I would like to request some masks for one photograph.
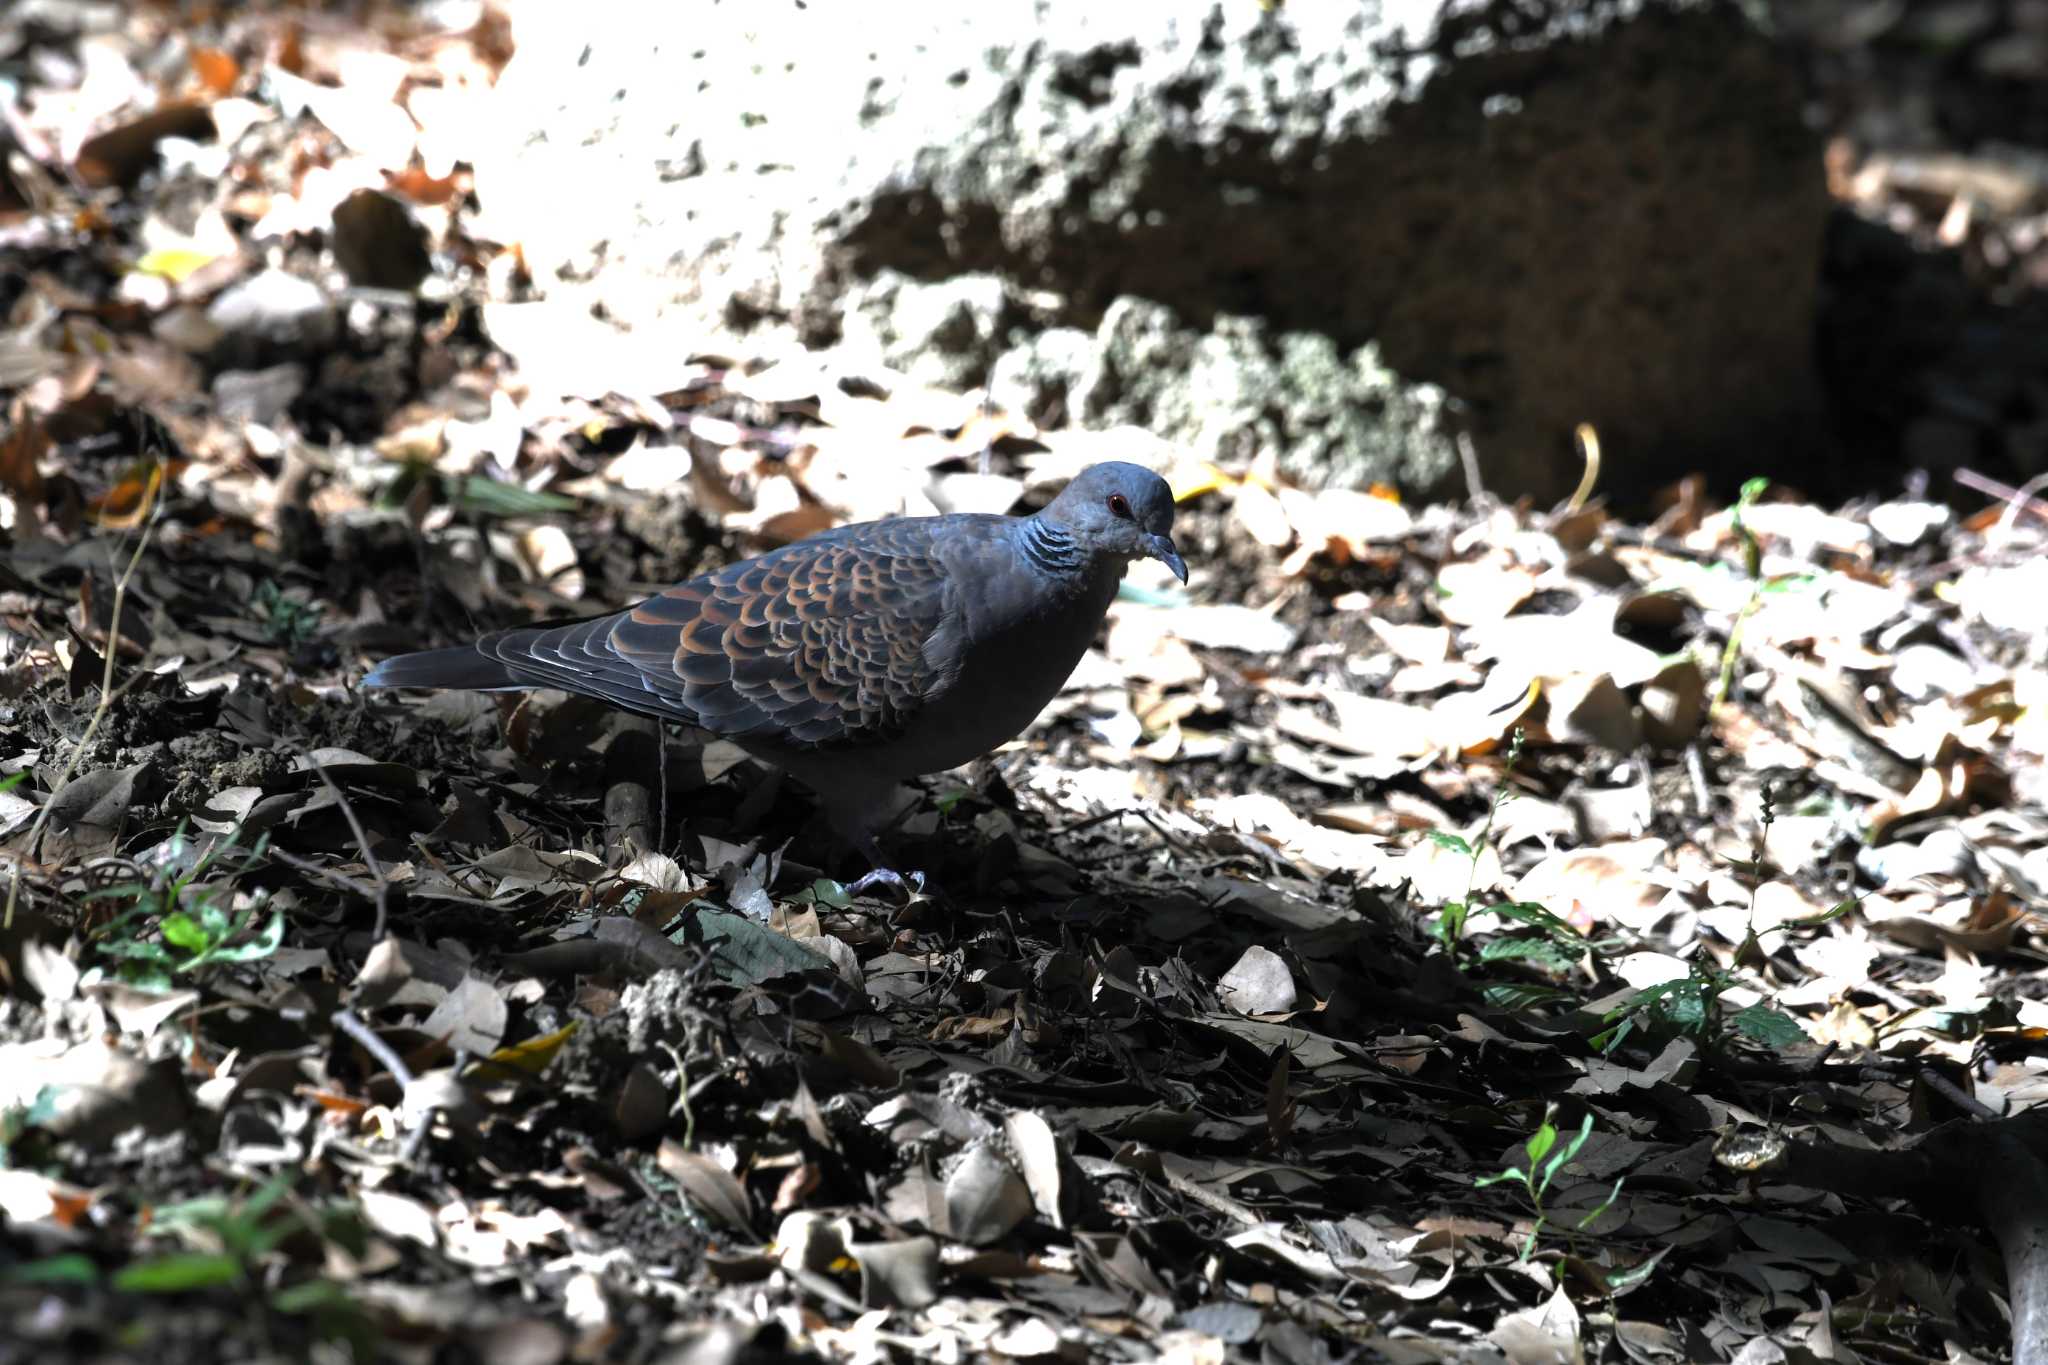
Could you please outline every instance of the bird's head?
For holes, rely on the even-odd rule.
[[[1084,552],[1097,556],[1120,556],[1126,560],[1146,557],[1157,558],[1185,584],[1188,570],[1171,537],[1176,506],[1167,482],[1148,469],[1127,462],[1104,462],[1084,468],[1039,515],[1073,535]]]

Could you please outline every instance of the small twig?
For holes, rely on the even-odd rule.
[[[309,750],[305,755],[308,763],[335,796],[345,819],[356,841],[366,867],[375,882],[376,917],[372,933],[372,942],[380,941],[384,938],[388,915],[388,885],[381,866],[372,851],[365,831],[341,788]]]
[[[672,1057],[678,1069],[677,1098],[671,1112],[679,1112],[683,1118],[685,1126],[683,1144],[686,1150],[694,1150],[695,1120],[694,1111],[689,1098],[689,1073],[687,1060],[682,1050],[665,1040],[661,1040],[660,1044]]]
[[[1457,433],[1456,445],[1468,491],[1468,503],[1476,509],[1486,501],[1486,494],[1474,444],[1468,432],[1462,430]]]
[[[310,859],[305,858],[271,846],[264,855],[301,872],[324,878],[368,901],[376,902],[381,887],[360,880]]]
[[[2012,524],[2021,512],[2048,522],[2048,506],[2033,496],[2048,484],[2048,474],[2036,476],[2021,488],[2014,488],[1968,468],[1958,468],[1951,473],[1953,481],[1967,488],[2008,503],[2007,510],[2002,514],[1998,528],[2001,537],[2010,535]]]
[[[1110,810],[1057,829],[1047,829],[1048,837],[1062,838],[1111,820],[1120,820],[1127,816],[1134,816],[1145,822],[1168,846],[1187,856],[1197,856],[1200,851],[1166,828],[1146,808],[1133,806]]]
[[[351,1010],[343,1009],[334,1012],[330,1017],[331,1022],[360,1046],[391,1075],[403,1093],[414,1084],[415,1078],[398,1054]],[[412,1161],[433,1126],[436,1110],[430,1110],[420,1116],[420,1121],[406,1136],[399,1160],[402,1164]],[[400,1105],[400,1115],[402,1120],[404,1106]]]
[[[1684,752],[1686,772],[1693,790],[1699,815],[1703,819],[1711,817],[1713,810],[1712,796],[1705,771],[1701,748],[1698,742],[1694,741],[1686,746]]]
[[[1993,1121],[2006,1117],[1965,1091],[1932,1067],[1922,1067],[1917,1074],[1917,1080],[1946,1099],[1962,1113],[1977,1121]]]
[[[2048,487],[2048,472],[2031,478],[2008,498],[2008,506],[2001,516],[1997,529],[1999,540],[2010,539],[2014,525],[2023,509],[2044,520],[2048,520],[2048,509],[2043,509],[2033,496],[2044,487]]]
[[[343,1009],[334,1012],[330,1017],[333,1024],[364,1048],[378,1064],[384,1067],[401,1087],[412,1084],[414,1078],[403,1061],[390,1046],[351,1010]]]
[[[144,498],[148,508],[136,546],[115,582],[109,622],[99,700],[79,741],[75,744],[32,825],[21,858],[15,860],[0,928],[11,930],[20,894],[23,870],[29,856],[40,849],[40,842],[54,805],[54,799],[70,779],[118,694],[113,685],[113,675],[121,639],[121,626],[127,590],[161,516],[164,502],[161,492],[166,469],[160,458],[153,466],[145,485]]]
[[[984,386],[978,413],[985,423],[992,423],[1000,410],[994,398],[992,386]],[[994,453],[992,436],[986,436],[978,453],[977,473],[985,477],[991,473]]]

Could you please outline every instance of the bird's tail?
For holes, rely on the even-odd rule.
[[[484,654],[472,644],[399,655],[380,662],[363,677],[362,684],[367,687],[423,688],[485,690],[527,688],[533,684],[521,680],[500,660]]]

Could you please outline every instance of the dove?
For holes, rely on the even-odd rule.
[[[965,764],[1020,734],[1062,687],[1095,637],[1130,562],[1150,556],[1186,583],[1188,570],[1172,539],[1175,501],[1165,480],[1135,463],[1107,462],[1086,467],[1045,508],[1026,516],[963,513],[886,519],[838,527],[688,580],[615,614],[493,631],[468,644],[396,656],[375,665],[362,679],[366,687],[489,690],[560,689],[666,722],[697,726],[788,772],[817,795],[823,815],[874,868],[854,885],[901,884],[874,838],[893,810],[891,796],[905,779]]]

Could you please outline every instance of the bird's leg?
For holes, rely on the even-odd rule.
[[[867,860],[871,870],[845,887],[854,896],[876,887],[892,888],[906,901],[923,892],[927,881],[921,872],[900,873],[892,869],[875,836],[899,821],[914,804],[903,784],[893,779],[851,776],[836,772],[829,781],[811,781],[829,826]]]
[[[667,726],[657,718],[655,726],[658,761],[658,821],[655,833],[655,849],[661,850],[666,848],[668,788],[666,777],[667,745]]]

